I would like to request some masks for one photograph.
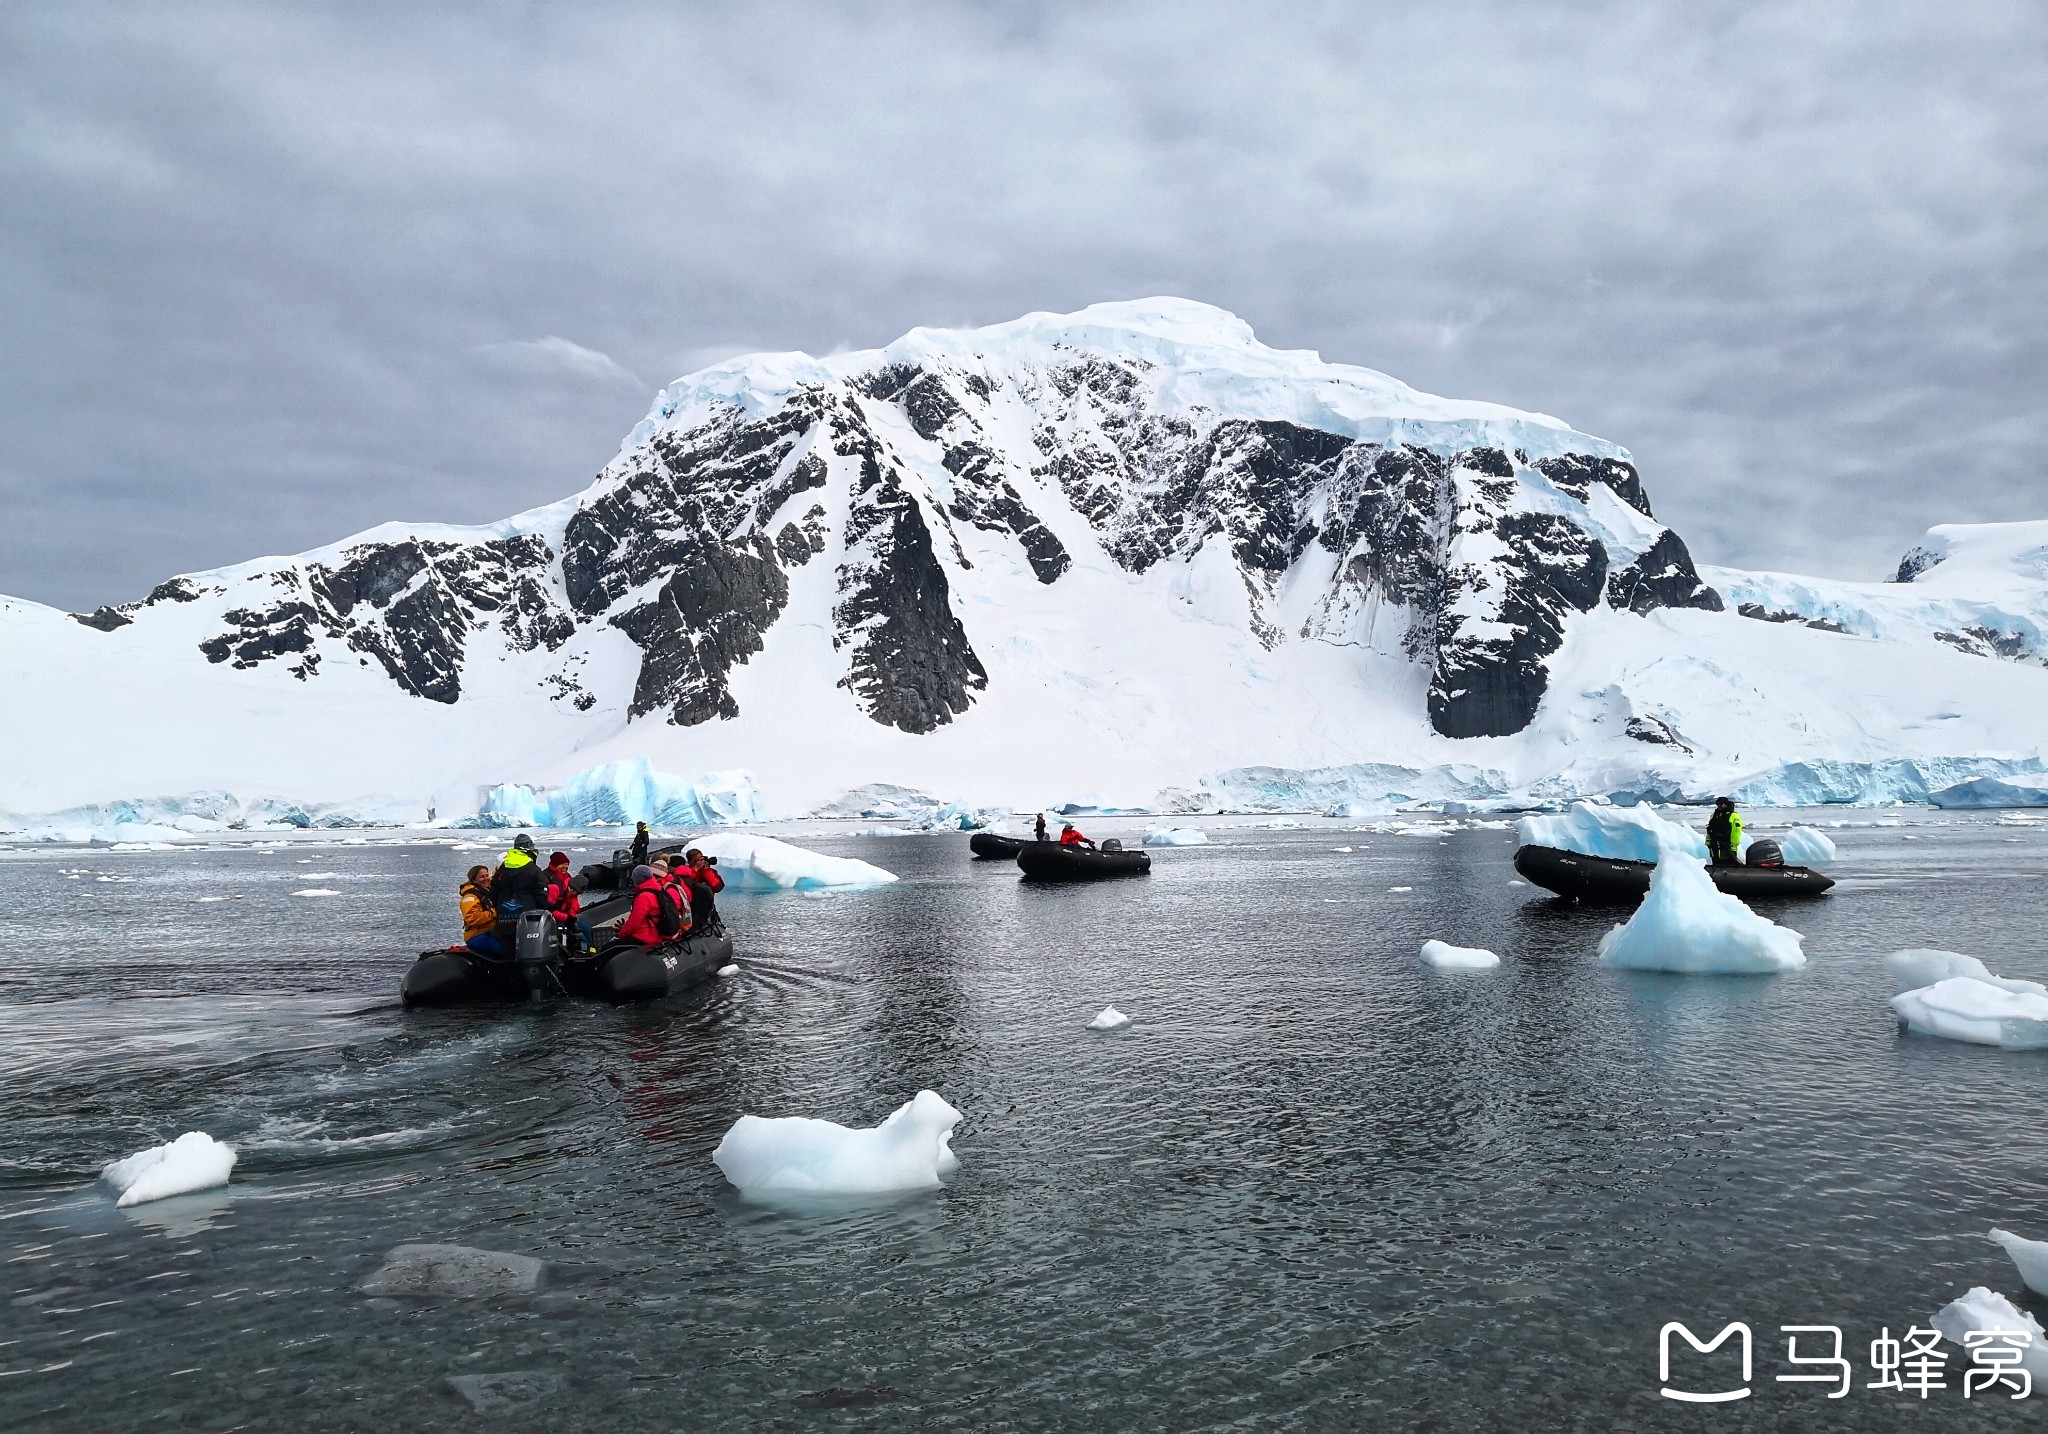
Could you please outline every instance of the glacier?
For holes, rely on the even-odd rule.
[[[950,1148],[951,1135],[963,1114],[935,1093],[925,1089],[872,1129],[853,1129],[817,1118],[741,1116],[728,1130],[711,1156],[722,1174],[747,1198],[772,1201],[792,1197],[836,1197],[878,1195],[939,1188],[960,1163]]]
[[[38,759],[0,769],[0,830],[59,839],[365,820],[576,825],[636,818],[688,826],[807,815],[864,785],[938,796],[887,819],[951,830],[1090,793],[1093,811],[1546,811],[1585,797],[1691,803],[1726,793],[1748,806],[1919,801],[1968,782],[2040,775],[2048,679],[2048,524],[1947,525],[1917,539],[1889,583],[1844,582],[1698,566],[1623,447],[1539,413],[1423,394],[1379,372],[1263,345],[1239,317],[1184,299],[1152,297],[970,329],[917,329],[879,350],[741,357],[671,382],[593,481],[557,501],[481,525],[392,522],[310,550],[167,578],[141,599],[74,614],[0,597],[0,666],[35,678],[0,684],[0,725]],[[41,698],[54,681],[94,696],[59,712]],[[367,756],[384,797],[360,798]]]
[[[623,826],[643,821],[654,827],[673,828],[762,821],[767,810],[752,773],[744,770],[709,774],[690,782],[657,770],[645,757],[609,763],[575,773],[559,786],[541,788],[509,783],[489,789],[466,824],[505,828],[582,828],[597,823]]]
[[[1984,809],[2048,807],[2048,774],[2014,774],[2002,777],[1980,776],[1931,792],[1928,799],[1933,806],[1946,809]]]

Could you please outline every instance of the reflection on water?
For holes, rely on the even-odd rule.
[[[2048,1236],[2041,1123],[2048,1059],[1901,1036],[1879,957],[1906,944],[1972,950],[2005,974],[2048,977],[2048,829],[1925,819],[1842,833],[1844,882],[1827,900],[1770,913],[1807,934],[1808,970],[1779,978],[1685,978],[1600,970],[1592,949],[1615,915],[1557,906],[1513,879],[1505,833],[1219,832],[1216,845],[1157,852],[1152,878],[1068,890],[1026,886],[949,838],[813,842],[899,870],[901,885],[864,894],[724,898],[744,972],[668,1004],[405,1013],[392,999],[409,952],[446,937],[464,853],[426,844],[12,856],[0,863],[0,1068],[11,1103],[0,1133],[0,1231],[9,1283],[0,1312],[0,1422],[54,1429],[439,1426],[481,1412],[546,1428],[801,1427],[1096,1429],[1676,1426],[1726,1428],[2015,1427],[2031,1407],[1822,1397],[1771,1384],[1777,1324],[1840,1324],[1852,1350],[1978,1284],[2024,1294],[1989,1226]],[[721,1182],[708,1153],[737,1114],[804,1114],[869,1125],[924,1087],[961,1108],[960,1173],[944,1193],[794,1214],[747,1204]],[[520,1298],[395,1302],[355,1291],[392,1245],[424,1240],[536,1255],[551,1262],[541,1290]],[[1655,1332],[1668,1318],[1758,1330],[1757,1397],[1704,1416],[1657,1398]],[[235,1186],[119,1213],[93,1178],[102,1162],[198,1128],[239,1146]],[[1414,959],[1428,937],[1500,951],[1498,971],[1439,974]],[[1117,1034],[1082,1028],[1111,1001],[1137,1020]],[[342,898],[294,898],[315,873]]]

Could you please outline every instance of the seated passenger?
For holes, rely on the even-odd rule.
[[[489,956],[502,956],[502,946],[495,932],[497,914],[492,899],[490,885],[491,869],[482,865],[471,867],[459,894],[460,909],[463,918],[465,943],[470,950]]]
[[[1096,843],[1082,834],[1070,823],[1065,823],[1062,828],[1060,843],[1063,847],[1095,849]]]
[[[527,833],[519,833],[491,879],[494,902],[503,916],[510,917],[524,910],[545,910],[548,905],[545,879],[532,838]]]
[[[582,888],[570,871],[568,854],[558,851],[551,854],[546,874],[546,894],[548,909],[569,937],[573,946],[579,949],[587,945],[589,932],[579,918],[580,908],[579,894]]]
[[[650,866],[641,865],[634,868],[630,877],[635,893],[631,910],[618,929],[615,940],[619,943],[628,943],[658,947],[664,939],[661,933],[662,900],[661,894],[666,882]]]
[[[724,889],[723,879],[716,870],[716,860],[694,847],[686,852],[683,873],[688,885],[693,930],[715,935],[722,934],[723,928],[715,906],[715,894]]]

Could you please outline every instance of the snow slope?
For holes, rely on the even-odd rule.
[[[970,330],[916,330],[880,351],[739,358],[672,383],[592,484],[562,501],[480,527],[391,523],[313,551],[169,579],[145,601],[81,616],[0,598],[0,722],[30,759],[0,766],[0,812],[50,814],[163,796],[162,811],[297,811],[314,820],[378,811],[411,820],[624,808],[597,770],[607,767],[641,797],[746,791],[740,816],[802,814],[864,784],[892,783],[972,805],[1367,808],[1397,800],[1634,792],[1691,797],[1733,788],[1748,801],[1922,797],[1932,787],[2041,769],[2048,523],[1934,529],[1901,567],[1906,583],[1853,585],[1694,567],[1681,538],[1657,520],[1626,450],[1542,415],[1421,394],[1382,374],[1263,346],[1236,317],[1186,300],[1152,298]]]

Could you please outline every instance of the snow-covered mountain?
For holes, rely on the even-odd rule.
[[[1695,567],[1681,536],[1659,521],[1627,451],[1543,415],[1423,395],[1379,373],[1263,347],[1236,317],[1184,300],[1152,299],[962,331],[916,330],[882,350],[833,356],[753,355],[671,384],[594,482],[572,498],[480,528],[392,523],[317,551],[168,579],[144,601],[79,616],[0,599],[0,706],[18,758],[0,769],[0,807],[23,811],[204,788],[317,803],[384,793],[400,808],[472,811],[485,784],[555,782],[600,763],[643,756],[669,772],[752,769],[774,812],[804,812],[861,783],[891,782],[990,803],[1102,795],[1119,803],[1306,802],[1377,787],[1413,795],[1700,789],[1797,763],[1993,758],[1999,770],[2037,765],[2048,665],[2048,523],[1936,529],[1903,563],[1898,584],[1845,584]]]

